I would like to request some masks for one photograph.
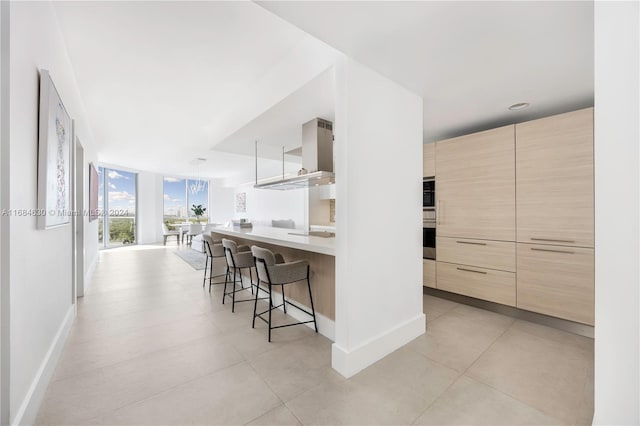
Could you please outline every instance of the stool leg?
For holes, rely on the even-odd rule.
[[[227,264],[227,268],[226,270],[224,287],[223,294],[223,299],[222,303],[224,304],[225,303],[225,299],[227,294],[226,290],[227,288],[227,284],[230,272],[229,267]]]
[[[259,292],[259,279],[258,282],[256,285],[256,291],[255,296],[253,317],[252,324],[252,328],[255,328],[255,322],[257,310],[257,304]]]
[[[310,289],[309,271],[307,274],[307,281],[309,292],[310,302],[312,310],[313,315],[314,325],[316,333],[318,332],[318,330],[316,320],[315,312],[312,295],[311,288]]]
[[[234,267],[233,279],[232,294],[232,313],[234,312],[235,306],[235,298],[236,286],[235,288],[236,280],[236,272],[238,268],[236,268]]]
[[[211,291],[213,275],[213,265],[214,259],[212,256],[210,259],[210,264],[209,283],[209,294]]]
[[[281,286],[283,302],[283,307],[285,315],[287,313],[286,306],[286,302],[284,288],[284,284],[281,285]]]
[[[254,286],[253,281],[252,272],[251,268],[249,268],[250,278],[250,284],[251,294],[253,294],[253,284]]]
[[[269,289],[270,309],[269,307],[268,318],[268,342],[271,342],[271,321],[273,306],[271,299],[272,289],[271,283],[269,281],[268,285]]]
[[[203,282],[203,289],[205,286],[207,276],[207,272],[209,259],[209,256],[206,256],[205,263],[204,273]]]

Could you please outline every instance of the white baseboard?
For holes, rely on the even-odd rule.
[[[68,310],[63,321],[58,330],[55,337],[36,374],[26,395],[14,417],[11,421],[11,425],[30,425],[35,423],[37,414],[45,394],[48,385],[59,359],[75,318],[75,305],[71,305]]]
[[[84,295],[90,286],[93,275],[98,263],[100,255],[100,251],[98,251],[94,257],[94,258],[89,267],[89,268],[85,274],[84,282],[83,295]]]
[[[318,333],[326,337],[331,341],[335,341],[335,322],[327,317],[321,314],[316,311],[316,321],[318,329]],[[288,307],[287,314],[299,321],[306,321],[310,319],[310,316],[289,305]],[[274,305],[278,305],[282,304],[282,297],[280,293],[274,291],[272,297]],[[301,303],[296,300],[295,303],[305,310],[311,311],[311,308]],[[264,293],[264,297],[268,297],[268,293],[262,289],[260,289],[261,293]],[[306,326],[313,329],[314,327],[313,323],[307,323]],[[277,308],[283,311],[282,307]]]
[[[347,350],[336,343],[332,344],[332,367],[346,378],[350,377],[394,351],[419,336],[425,332],[425,314],[420,314],[412,319],[400,324],[393,328],[369,340],[350,350]]]

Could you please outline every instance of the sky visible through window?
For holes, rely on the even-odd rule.
[[[119,170],[107,169],[107,178],[106,182],[108,186],[108,208],[111,210],[125,211],[127,216],[135,216],[136,206],[136,174]]]
[[[205,212],[204,218],[208,217],[208,182],[204,181],[201,190],[195,194],[191,190],[192,186],[198,182],[198,180],[169,177],[164,177],[164,189],[163,193],[164,203],[164,212],[165,220],[171,218],[182,218],[186,219],[188,215],[193,218],[191,207],[193,204],[200,205],[207,208],[207,212]]]

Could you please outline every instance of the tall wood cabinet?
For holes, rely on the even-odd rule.
[[[423,144],[423,177],[434,177],[436,174],[435,146],[435,143],[428,144]]]
[[[594,239],[593,144],[593,108],[589,108],[523,123],[516,125],[516,181],[517,215],[517,241],[524,243],[569,245],[583,247],[593,247]]]
[[[514,125],[503,127],[443,141],[436,143],[436,159],[437,179],[436,184],[437,236],[508,241],[515,241],[515,164]]]
[[[594,247],[593,108],[589,108],[516,125],[517,271],[517,307],[578,322],[593,325],[594,321]]]
[[[437,236],[436,288],[590,325],[594,324],[594,259],[593,108],[581,110],[441,141],[435,144]]]

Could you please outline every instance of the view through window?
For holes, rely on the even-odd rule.
[[[165,224],[170,225],[188,222],[195,223],[197,220],[193,210],[193,206],[200,206],[205,210],[203,215],[199,219],[201,223],[207,223],[209,210],[208,195],[208,181],[202,180],[169,177],[165,177],[163,190],[164,208],[163,220]]]
[[[137,174],[120,170],[98,167],[99,183],[98,207],[101,212],[98,223],[99,243],[104,247],[114,247],[132,244],[136,244],[136,184]]]

